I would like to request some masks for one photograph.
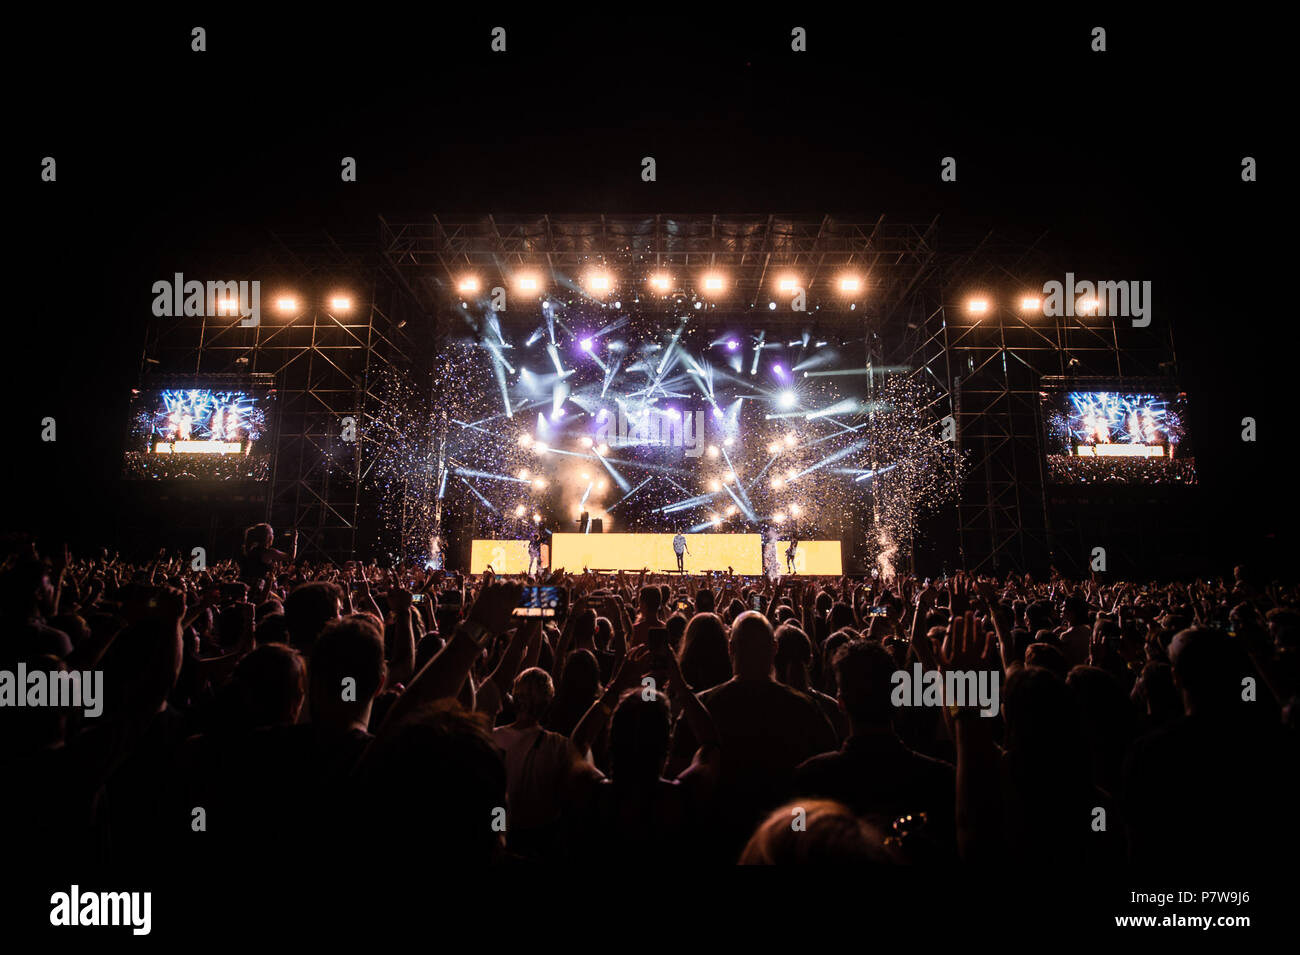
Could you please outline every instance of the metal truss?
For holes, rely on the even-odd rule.
[[[1033,281],[1003,282],[1001,292],[987,295],[988,311],[971,315],[964,300],[973,285],[954,273],[938,305],[921,324],[925,334],[914,339],[904,362],[933,388],[936,418],[952,414],[959,448],[967,454],[966,470],[955,515],[963,566],[975,572],[1044,571],[1057,557],[1046,484],[1043,438],[1042,401],[1045,388],[1144,387],[1154,380],[1170,383],[1177,374],[1172,324],[1135,328],[1127,319],[1083,316],[1051,318],[1019,308],[1022,289],[1035,287]]]
[[[620,272],[619,281],[641,287],[647,272],[660,269],[672,272],[680,290],[689,287],[695,270],[726,269],[728,286],[725,298],[734,306],[754,306],[775,284],[782,269],[796,271],[811,302],[834,303],[847,312],[847,301],[835,284],[840,271],[852,270],[866,281],[860,297],[884,315],[904,300],[934,254],[937,220],[921,225],[890,223],[883,216],[868,222],[783,215],[540,215],[530,216],[433,217],[416,223],[380,223],[384,253],[394,266],[412,276],[412,286],[435,301],[454,294],[458,277],[467,270],[491,270],[491,281],[506,284],[515,272],[523,268],[546,271],[553,286],[579,278],[582,270],[597,266]]]
[[[365,507],[362,491],[365,439],[382,429],[371,426],[394,416],[368,393],[373,377],[386,366],[411,371],[416,343],[405,327],[412,312],[409,295],[385,276],[386,264],[375,252],[373,237],[365,244],[324,235],[276,238],[273,246],[237,275],[262,282],[261,323],[245,328],[237,316],[154,317],[149,323],[141,370],[141,387],[150,387],[161,377],[188,376],[198,381],[235,376],[275,383],[270,433],[275,444],[271,476],[265,496],[266,518],[279,528],[297,528],[303,557],[340,559],[353,556]],[[299,305],[287,315],[277,307],[276,296],[290,292]],[[332,307],[330,298],[343,293],[352,301],[347,309]],[[355,423],[357,440],[345,440],[346,418]]]

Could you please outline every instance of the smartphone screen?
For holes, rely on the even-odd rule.
[[[751,606],[754,611],[761,611],[763,608],[763,596],[755,594],[751,599]]]
[[[561,588],[554,586],[530,586],[522,588],[520,600],[513,611],[514,616],[535,617],[554,617],[563,608],[565,592]]]

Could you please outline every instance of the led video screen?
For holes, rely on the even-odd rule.
[[[1187,399],[1185,394],[1107,391],[1068,391],[1044,394],[1044,422],[1049,482],[1059,484],[1192,484],[1196,482],[1195,463],[1187,427]]]
[[[271,454],[267,434],[268,397],[241,390],[220,390],[196,387],[142,391],[134,396],[123,476],[136,480],[187,479],[263,481],[269,479]]]

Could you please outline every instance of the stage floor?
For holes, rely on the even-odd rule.
[[[676,571],[677,563],[672,546],[673,534],[632,533],[589,534],[558,533],[553,535],[550,548],[543,547],[543,561],[547,566],[579,574],[584,569],[607,571],[638,571],[646,567],[655,573]],[[688,550],[683,563],[688,574],[732,570],[736,574],[754,576],[762,574],[761,537],[757,534],[685,534]],[[471,573],[482,573],[489,563],[498,574],[520,574],[528,571],[527,541],[474,539],[471,548]],[[799,541],[794,568],[799,574],[840,576],[843,572],[841,542],[837,540]],[[789,541],[781,540],[776,543],[776,553],[781,572],[786,572],[785,553]]]

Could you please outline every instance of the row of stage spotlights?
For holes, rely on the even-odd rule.
[[[294,295],[280,295],[273,300],[277,312],[287,315],[297,314],[303,307],[303,302]],[[986,297],[972,297],[965,301],[965,310],[972,315],[988,315],[994,304]],[[584,286],[589,293],[607,293],[613,291],[613,282],[605,272],[600,277],[588,279]],[[515,287],[521,291],[538,291],[541,287],[541,275],[529,273],[515,276]],[[336,293],[324,302],[332,312],[350,312],[353,306],[352,297]],[[726,290],[725,278],[715,273],[704,276],[702,287],[706,293],[720,294]],[[837,282],[840,293],[851,294],[861,291],[862,281],[857,276],[842,276]],[[665,273],[659,273],[649,278],[649,284],[666,295],[673,290],[672,279]],[[1018,300],[1019,310],[1026,312],[1041,311],[1042,298],[1035,295],[1025,295]],[[481,290],[479,280],[472,275],[459,279],[458,291],[469,294]],[[793,295],[800,287],[798,278],[785,277],[777,280],[778,291]],[[1096,298],[1083,298],[1075,305],[1079,314],[1091,314],[1101,306]],[[218,303],[218,311],[223,314],[238,314],[240,306],[238,299],[226,299]],[[728,348],[735,348],[734,343],[728,342]]]
[[[273,300],[274,310],[283,315],[296,315],[303,310],[304,302],[294,295],[279,295]],[[353,300],[349,295],[335,294],[327,298],[323,303],[331,312],[340,313],[350,312],[353,307]],[[236,315],[240,313],[240,302],[238,298],[225,298],[217,303],[218,314],[227,315]]]
[[[581,282],[583,290],[593,297],[601,297],[614,293],[617,284],[612,273],[601,270],[587,272]],[[518,293],[540,292],[545,284],[544,274],[540,272],[520,271],[511,276],[511,282]],[[707,295],[723,295],[730,285],[725,273],[714,271],[701,275],[697,287]],[[665,270],[649,275],[645,284],[654,292],[667,295],[679,290],[673,275]],[[852,296],[862,291],[866,284],[860,275],[847,273],[836,277],[834,284],[839,293]],[[456,290],[463,295],[472,295],[484,290],[484,284],[476,274],[464,274],[456,280]],[[775,291],[793,296],[803,285],[803,280],[795,274],[784,274],[775,279]]]
[[[990,314],[994,304],[987,297],[970,297],[965,302],[965,311],[969,314],[976,316]],[[1026,294],[1019,299],[1017,303],[1020,311],[1030,313],[1041,313],[1043,308],[1043,302],[1041,297],[1035,294]],[[1094,297],[1084,297],[1075,302],[1075,310],[1078,315],[1091,315],[1096,313],[1100,307],[1100,300]]]

